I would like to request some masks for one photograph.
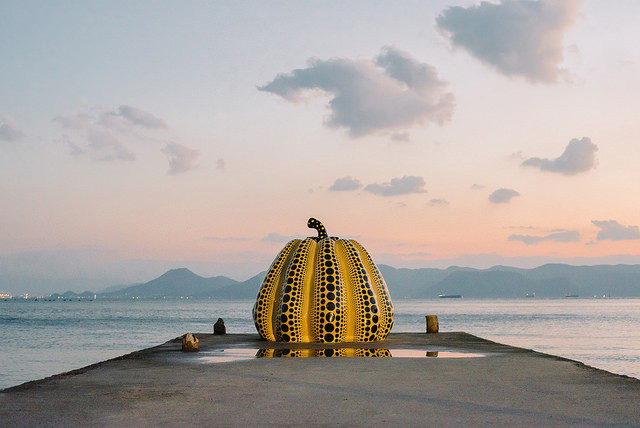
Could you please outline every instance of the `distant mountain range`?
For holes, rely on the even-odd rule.
[[[640,265],[616,265],[574,266],[562,264],[548,264],[532,269],[523,269],[504,266],[497,266],[487,269],[452,267],[445,269],[399,269],[385,265],[378,265],[388,285],[392,298],[432,298],[442,294],[448,295],[457,294],[470,298],[520,298],[530,295],[543,298],[573,296],[590,297],[594,296],[627,297],[640,297]],[[128,286],[110,287],[97,295],[99,299],[162,298],[180,298],[255,299],[266,272],[262,272],[246,281],[238,281],[222,276],[206,278],[198,275],[185,268],[171,270],[157,278],[145,283]],[[51,297],[63,296],[70,298],[91,298],[94,293],[88,291],[80,294],[69,292]]]
[[[97,294],[98,298],[178,298],[182,297],[232,299],[255,298],[264,277],[265,271],[245,281],[237,281],[224,276],[218,276],[207,278],[200,276],[185,268],[171,269],[161,276],[146,283],[124,287],[115,290],[109,289]]]
[[[478,269],[455,267],[444,269],[398,269],[380,264],[380,269],[389,287],[392,297],[403,298],[426,298],[435,297],[441,294],[457,294],[472,298],[519,298],[531,295],[548,298],[576,295],[584,297],[600,296],[623,297],[640,297],[640,265],[614,265],[574,266],[562,264],[548,264],[532,269],[523,269],[504,266],[497,266],[487,269]]]

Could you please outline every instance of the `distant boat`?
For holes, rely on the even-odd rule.
[[[570,295],[566,295],[565,298],[577,298],[580,296],[576,294],[568,294]]]
[[[448,295],[450,294],[439,294],[438,297],[441,298],[462,298],[463,296],[458,294],[452,295],[454,294]]]
[[[527,298],[533,298],[535,297],[535,293],[528,293],[524,296]]]

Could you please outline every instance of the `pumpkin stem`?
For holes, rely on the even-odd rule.
[[[325,228],[322,223],[314,218],[309,218],[307,225],[309,228],[316,229],[318,233],[318,239],[324,239],[328,237],[328,235]]]

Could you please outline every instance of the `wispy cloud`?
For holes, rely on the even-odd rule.
[[[373,194],[381,196],[393,196],[417,193],[425,193],[428,191],[424,188],[426,184],[423,177],[415,176],[402,176],[404,177],[390,179],[390,182],[378,183],[373,183],[366,186],[364,190]]]
[[[572,26],[584,0],[501,0],[495,4],[486,1],[467,7],[455,6],[445,9],[436,19],[437,27],[451,42],[454,46],[462,48],[481,61],[508,76],[520,75],[533,82],[555,82],[562,71],[559,67],[563,60],[563,40],[565,32]]]
[[[302,237],[295,235],[283,235],[275,232],[271,232],[261,239],[261,241],[266,243],[273,244],[282,244],[294,239],[303,239]]]
[[[564,230],[558,231],[545,235],[541,236],[528,235],[514,234],[509,236],[508,239],[510,241],[519,241],[524,243],[528,245],[532,245],[537,244],[544,241],[550,241],[566,243],[579,242],[581,238],[581,234],[577,231],[569,230]]]
[[[112,110],[104,110],[94,114],[81,113],[76,115],[60,116],[53,119],[66,129],[80,130],[95,126],[99,126],[105,129],[115,131],[126,132],[131,130],[136,127],[152,130],[166,130],[168,127],[165,121],[149,112],[136,107],[126,105],[122,105],[117,108]]]
[[[427,203],[428,206],[433,207],[438,207],[449,206],[450,204],[448,200],[435,198],[434,199],[430,199]]]
[[[525,230],[529,230],[547,232],[551,232],[562,231],[560,230],[550,230],[535,226],[508,226],[507,229]]]
[[[409,142],[410,140],[410,134],[407,132],[396,132],[390,134],[390,139],[395,142]]]
[[[489,197],[489,201],[495,204],[499,204],[506,203],[510,202],[512,198],[520,196],[520,193],[512,189],[501,188],[494,191]]]
[[[598,148],[589,138],[585,137],[581,139],[572,139],[559,157],[552,159],[533,157],[523,161],[522,166],[528,166],[537,168],[543,171],[555,172],[567,175],[574,175],[579,173],[588,171],[596,166],[595,154]]]
[[[386,259],[392,259],[390,260],[399,259],[408,259],[423,260],[431,258],[433,255],[432,253],[421,251],[414,251],[416,252],[396,253],[381,253],[380,256]]]
[[[225,159],[221,158],[218,158],[216,162],[216,169],[223,171],[226,169],[226,164]]]
[[[14,142],[18,141],[24,137],[24,133],[13,118],[6,116],[0,116],[0,140],[8,142]]]
[[[334,183],[330,186],[328,190],[333,192],[344,191],[354,191],[362,187],[361,181],[350,176],[340,178],[336,179]]]
[[[608,240],[633,240],[640,239],[640,227],[632,225],[626,226],[621,224],[615,220],[600,221],[594,220],[591,222],[600,229],[596,237],[597,241]]]
[[[168,156],[170,168],[168,172],[169,175],[177,175],[194,169],[196,161],[199,155],[198,151],[177,143],[168,143],[161,151]]]
[[[69,148],[69,153],[73,156],[81,156],[85,154],[85,151],[78,145],[71,141],[66,138],[66,136],[63,136]]]
[[[208,236],[204,237],[205,240],[218,241],[246,241],[251,240],[251,238],[245,237],[236,237],[232,236],[228,237]]]
[[[359,60],[347,58],[333,58],[326,60],[310,59],[307,68],[297,69],[285,74],[279,74],[271,81],[257,89],[278,95],[291,102],[300,102],[310,90],[321,90],[330,94],[332,98],[328,105],[331,114],[326,122],[327,126],[347,129],[352,137],[356,137],[381,131],[402,132],[410,126],[431,122],[440,124],[450,119],[454,109],[454,96],[446,90],[446,83],[440,79],[435,68],[425,63],[420,62],[407,53],[395,47],[384,47],[380,55],[372,60]]]
[[[482,190],[486,188],[486,186],[478,184],[472,184],[471,187],[472,190]]]
[[[98,123],[98,119],[95,117],[88,114],[80,113],[80,114],[64,116],[59,116],[54,118],[53,121],[61,125],[63,129],[70,130],[84,130],[96,126]]]
[[[137,159],[132,146],[141,141],[156,140],[155,134],[148,134],[152,131],[158,130],[163,131],[167,129],[166,122],[154,115],[136,107],[122,105],[112,110],[103,110],[96,113],[83,113],[56,117],[52,120],[61,126],[65,133],[55,140],[65,144],[69,149],[71,155],[76,157],[87,156],[93,160],[104,161],[131,161]],[[178,154],[178,159],[175,170],[172,166],[172,171],[179,172],[186,164],[185,155]]]
[[[165,121],[149,112],[143,110],[139,108],[127,105],[121,105],[113,112],[110,114],[119,116],[133,124],[146,128],[153,129],[167,129],[168,127]]]
[[[111,133],[100,129],[91,129],[87,131],[88,149],[96,160],[105,161],[123,160],[128,161],[132,161],[136,159],[136,155],[125,147],[121,140]],[[81,154],[82,150],[78,145],[74,148]]]

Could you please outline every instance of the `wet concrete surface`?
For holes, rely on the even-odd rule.
[[[257,335],[232,335],[218,336],[199,334],[202,350],[198,353],[182,353],[179,339],[151,348],[70,372],[0,391],[0,426],[175,426],[179,424],[198,426],[424,426],[428,425],[467,426],[505,425],[510,426],[640,426],[640,380],[588,367],[574,361],[495,343],[464,333],[442,333],[438,334],[398,333],[379,343],[334,345],[329,348],[375,348],[391,350],[424,350],[425,358],[247,358],[212,364],[202,361],[203,356],[221,349],[322,350],[326,345],[310,344],[269,343],[260,340]],[[483,358],[426,358],[426,352],[434,353],[481,354]]]

